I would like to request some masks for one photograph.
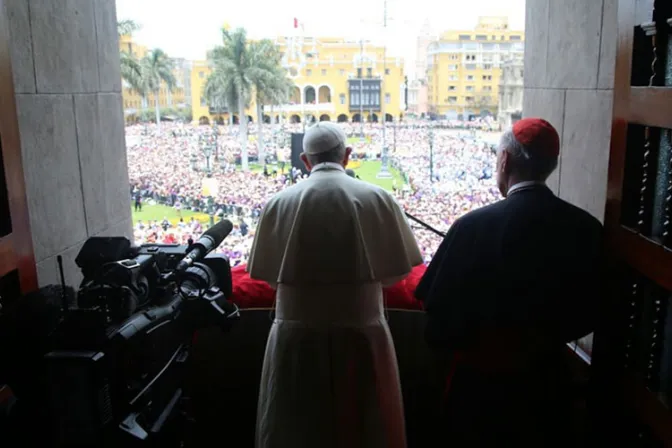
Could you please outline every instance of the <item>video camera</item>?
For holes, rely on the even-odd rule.
[[[78,308],[65,312],[65,317],[52,336],[52,351],[45,356],[51,390],[48,399],[51,406],[56,443],[61,446],[102,446],[150,442],[163,446],[163,440],[180,441],[183,434],[167,434],[167,429],[178,431],[184,392],[183,380],[191,342],[197,330],[217,325],[226,332],[239,317],[238,307],[226,299],[231,298],[232,284],[229,261],[225,256],[211,253],[232,230],[231,221],[223,220],[205,232],[197,242],[189,241],[189,246],[149,244],[134,248],[125,237],[94,237],[87,240],[75,260],[84,277],[78,292]]]

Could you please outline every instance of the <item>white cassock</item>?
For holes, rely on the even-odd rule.
[[[263,366],[257,415],[256,448],[365,448],[402,448],[406,446],[403,408],[398,369],[393,343],[385,317],[382,285],[392,284],[406,276],[423,259],[403,213],[390,194],[378,187],[349,177],[338,164],[324,163],[315,167],[308,179],[283,191],[269,201],[261,217],[248,266],[251,277],[266,281],[276,288],[276,316],[269,334]]]

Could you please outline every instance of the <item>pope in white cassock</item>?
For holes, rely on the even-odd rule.
[[[262,373],[257,418],[256,448],[330,448],[403,448],[406,444],[402,399],[395,351],[385,316],[382,286],[392,284],[404,278],[422,259],[418,246],[402,211],[390,194],[378,187],[350,177],[344,171],[352,148],[346,148],[346,137],[342,130],[332,123],[321,122],[308,129],[304,137],[302,159],[311,173],[309,178],[279,193],[268,202],[259,222],[248,267],[251,277],[268,282],[276,291],[276,316],[269,334]]]

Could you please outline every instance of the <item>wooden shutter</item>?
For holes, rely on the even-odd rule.
[[[605,225],[613,268],[601,326],[596,333],[593,355],[594,377],[598,392],[598,419],[607,425],[600,427],[602,435],[610,435],[624,446],[672,446],[672,415],[668,408],[672,401],[672,64],[672,3],[668,0],[620,0],[613,115]]]
[[[4,2],[0,0],[0,176],[0,296],[0,300],[6,300],[20,291],[24,293],[33,290],[37,287],[37,281],[25,188],[13,82],[10,49],[9,23]]]

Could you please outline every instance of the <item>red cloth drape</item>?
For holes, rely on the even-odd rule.
[[[232,269],[233,292],[231,300],[235,303],[242,309],[257,308],[267,308],[272,307],[274,299],[275,291],[268,286],[265,282],[253,279],[249,275],[245,270],[246,265],[240,265]],[[407,278],[390,287],[384,289],[385,299],[387,308],[391,308],[411,310],[422,310],[422,303],[416,300],[414,296],[414,292],[426,269],[426,265],[421,265],[414,268]]]

